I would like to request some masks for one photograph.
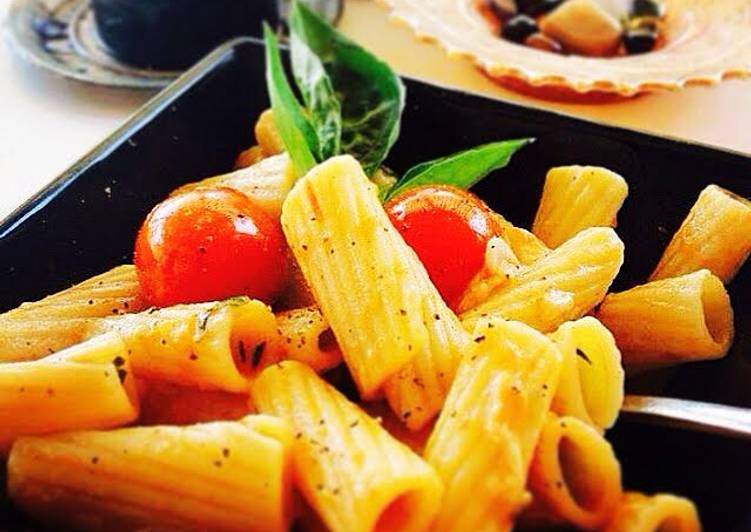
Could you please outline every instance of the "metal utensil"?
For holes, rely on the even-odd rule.
[[[751,439],[751,409],[689,400],[649,396],[627,395],[621,410],[625,417],[636,421],[661,425],[683,428],[690,430],[717,434],[745,439]]]

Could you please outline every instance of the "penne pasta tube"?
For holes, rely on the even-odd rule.
[[[82,341],[86,336],[91,319],[132,312],[137,312],[146,307],[141,294],[134,265],[123,265],[91,278],[79,284],[35,302],[27,302],[17,308],[0,315],[0,361],[17,361],[38,359]]]
[[[121,335],[131,355],[131,362],[136,375],[147,379],[164,380],[184,385],[240,393],[248,391],[248,380],[265,367],[283,358],[275,317],[267,305],[261,302],[242,297],[220,302],[183,305],[150,310],[140,313],[107,318],[97,323],[97,330],[114,331]]]
[[[559,418],[550,414],[539,438],[529,474],[529,487],[539,505],[555,518],[560,519],[580,529],[591,530],[598,529],[606,524],[615,512],[622,495],[620,466],[610,445],[599,432],[580,419],[568,416]]]
[[[292,510],[292,487],[290,467],[291,434],[288,425],[280,419],[267,416],[249,416],[239,421],[209,423],[184,427],[137,427],[104,432],[69,432],[41,438],[31,437],[18,440],[12,450],[8,463],[8,493],[13,501],[37,518],[57,527],[104,531],[151,530],[287,531],[290,523]]]
[[[573,416],[591,425],[601,431],[612,427],[616,420],[624,399],[624,372],[621,365],[621,354],[610,331],[596,319],[591,317],[585,317],[577,321],[564,323],[550,336],[562,353],[563,361],[561,376],[553,399],[552,410],[560,416]]]
[[[322,373],[339,365],[342,360],[342,355],[332,331],[327,322],[317,307],[311,306],[281,312],[276,315],[278,329],[287,358],[307,364],[318,373]]]
[[[649,280],[656,280],[679,276],[701,269],[708,269],[727,284],[732,279],[751,253],[751,201],[715,185],[709,185],[701,193],[684,221],[671,240]]]
[[[718,358],[726,354],[733,340],[733,314],[728,295],[720,279],[706,269],[678,277],[651,282],[620,293],[609,294],[596,312],[596,316],[613,334],[622,353],[625,367],[631,369]]]
[[[222,420],[237,420],[249,414],[254,410],[249,403],[247,393],[233,393],[215,390],[202,390],[198,388],[178,385],[166,382],[140,380],[140,414],[138,421],[140,425],[189,425],[198,423]]]
[[[664,531],[677,532],[700,532],[702,528],[696,508],[690,500],[668,494],[660,494],[649,496],[634,492],[627,492],[623,496],[612,520],[605,528],[605,532],[660,532]]]
[[[440,512],[432,527],[436,531],[511,530],[515,516],[531,500],[525,488],[528,470],[535,446],[550,406],[555,385],[559,378],[561,355],[550,339],[522,323],[500,320],[480,321],[474,332],[477,344],[474,352],[466,356],[460,367],[424,454],[426,460],[435,468],[445,485],[445,493]]]
[[[292,361],[284,361],[265,370],[253,384],[252,398],[259,411],[286,419],[292,425],[294,434],[293,462],[296,486],[332,532],[390,531],[421,531],[427,528],[438,509],[442,488],[440,481],[431,467],[404,445],[395,440],[378,423],[319,377],[306,365]]]
[[[203,187],[228,187],[243,193],[273,218],[278,219],[284,201],[295,180],[287,154],[282,154],[266,158],[253,164],[230,173],[207,178],[200,181],[185,185],[173,191],[172,196]]]
[[[586,229],[533,264],[524,272],[513,278],[493,292],[485,302],[459,315],[466,326],[470,330],[479,318],[486,316],[494,316],[523,322],[543,332],[550,332],[566,321],[580,318],[602,300],[618,272],[623,261],[624,245],[611,228],[592,228]]]
[[[495,214],[496,219],[501,229],[501,236],[509,245],[522,265],[529,265],[542,258],[551,251],[539,238],[532,233],[524,229],[516,227],[499,214]]]
[[[62,351],[51,357],[35,361],[0,363],[0,452],[6,453],[13,441],[22,436],[44,434],[67,430],[106,428],[114,427],[132,422],[139,416],[139,402],[125,345],[116,334],[108,333]]]
[[[437,412],[453,375],[461,351],[467,339],[456,318],[442,300],[416,255],[392,226],[376,195],[376,187],[368,181],[357,161],[348,155],[332,158],[316,167],[297,183],[284,204],[282,215],[282,225],[291,249],[337,339],[344,358],[363,398],[373,398],[390,377],[397,379],[385,390],[391,404],[400,413],[412,412],[409,408],[420,406],[425,416],[415,416],[414,423],[425,424]],[[395,374],[413,360],[416,366]],[[414,385],[414,379],[425,388]]]
[[[550,248],[557,247],[586,228],[605,226],[615,227],[617,214],[628,194],[628,185],[621,176],[605,168],[593,166],[564,166],[551,169],[547,174],[540,203],[531,231]]]

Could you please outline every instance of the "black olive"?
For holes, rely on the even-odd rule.
[[[655,46],[657,39],[657,32],[647,29],[636,29],[627,31],[623,39],[624,46],[628,54],[639,54],[651,51]]]
[[[663,6],[661,0],[634,0],[632,7],[632,15],[637,16],[644,16],[661,17],[663,14]]]
[[[538,31],[538,27],[536,21],[532,18],[526,15],[516,15],[504,23],[502,30],[502,35],[507,39],[516,42],[521,43],[529,36]]]
[[[526,6],[522,11],[525,14],[534,17],[550,12],[561,4],[564,0],[537,0],[533,2],[528,2]]]

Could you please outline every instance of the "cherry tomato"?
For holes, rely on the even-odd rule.
[[[390,200],[385,207],[393,224],[422,261],[432,281],[450,307],[456,304],[471,280],[483,267],[487,240],[502,232],[491,211],[476,195],[451,186],[430,185],[409,190]]]
[[[134,253],[139,282],[147,300],[157,306],[224,299],[232,296],[245,295],[270,303],[282,289],[286,281],[287,257],[286,242],[278,222],[264,212],[245,195],[233,189],[218,187],[192,190],[169,198],[155,207],[147,217],[138,234]]]

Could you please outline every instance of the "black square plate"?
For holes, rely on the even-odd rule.
[[[178,185],[230,170],[237,152],[251,144],[253,120],[268,104],[265,87],[263,49],[256,40],[240,39],[221,47],[147,104],[136,116],[0,225],[0,311],[33,300],[131,259],[134,236],[146,213]],[[505,103],[407,80],[408,99],[401,136],[387,164],[401,172],[413,164],[483,142],[530,135],[538,141],[521,151],[509,166],[479,185],[475,191],[514,223],[528,227],[537,206],[545,173],[552,166],[579,163],[605,166],[626,177],[631,192],[619,217],[618,233],[626,244],[626,261],[614,288],[621,289],[644,281],[702,188],[712,182],[751,198],[751,157],[588,122],[553,113]],[[625,487],[649,492],[672,491],[696,500],[708,531],[751,531],[751,442],[621,422],[608,434],[622,462]],[[687,365],[629,385],[632,390],[751,407],[751,266],[746,266],[729,287],[736,315],[737,338],[730,354],[723,360]],[[21,519],[6,506],[5,516],[0,515],[0,529],[21,529]]]

